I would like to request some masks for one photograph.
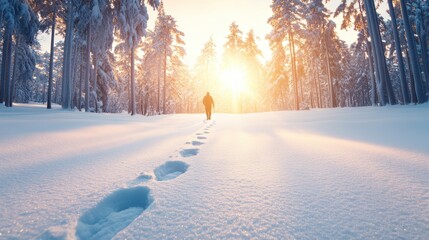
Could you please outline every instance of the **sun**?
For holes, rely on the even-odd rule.
[[[245,73],[242,69],[238,68],[235,68],[231,69],[227,69],[223,70],[221,74],[220,79],[222,83],[233,91],[238,93],[244,91],[246,88],[246,82]]]

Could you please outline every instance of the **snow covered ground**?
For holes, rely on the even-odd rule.
[[[32,105],[20,105],[13,108],[0,107],[0,239],[256,239],[429,239],[429,104],[414,106],[373,107],[264,113],[240,115],[214,114],[212,121],[203,121],[203,115],[174,115],[149,117],[107,114],[95,114],[46,109]]]

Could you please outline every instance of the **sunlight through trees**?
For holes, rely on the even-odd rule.
[[[11,108],[13,102],[47,102],[47,109],[54,103],[62,105],[63,109],[91,112],[126,112],[147,115],[202,112],[203,108],[201,102],[203,96],[209,91],[217,103],[216,111],[238,113],[280,110],[301,110],[313,108],[322,108],[423,103],[428,101],[429,89],[429,60],[427,30],[429,23],[429,1],[424,0],[406,1],[381,0],[376,3],[368,0],[346,1],[327,1],[337,7],[332,13],[324,0],[276,0],[271,2],[272,16],[265,20],[271,31],[263,36],[257,36],[252,29],[241,29],[239,13],[236,21],[222,28],[230,30],[222,42],[215,42],[211,36],[204,36],[207,40],[204,46],[187,46],[185,42],[186,34],[177,20],[164,9],[164,2],[156,0],[141,1],[131,0],[81,0],[77,1],[23,0],[0,0],[0,27],[1,49],[0,102]],[[343,29],[353,28],[358,34],[355,42],[349,45],[337,35],[339,26]],[[36,36],[43,32],[50,35],[50,54],[41,51]],[[201,49],[199,57],[190,65],[184,60],[187,48]],[[262,39],[268,40],[271,51],[270,59],[263,59],[258,42]],[[157,10],[152,17],[156,20],[153,29],[148,29],[147,24],[149,17],[145,4]],[[332,18],[342,16],[341,24]],[[195,22],[195,31],[203,27]],[[388,9],[388,17],[381,9]]]

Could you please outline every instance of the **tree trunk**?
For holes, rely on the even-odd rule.
[[[389,102],[390,105],[396,105],[397,103],[397,102],[393,89],[392,83],[387,65],[386,58],[385,60],[384,52],[386,52],[385,47],[385,46],[382,42],[383,54],[383,63],[384,71],[386,74],[386,89]]]
[[[411,66],[409,52],[407,48],[404,48],[407,60],[407,62],[408,68],[410,72],[410,83],[411,103],[417,103],[417,99],[416,95],[414,82],[414,78],[413,74],[411,70],[412,68]]]
[[[384,49],[380,34],[377,15],[375,8],[374,2],[370,0],[365,0],[365,6],[367,14],[369,31],[374,52],[376,68],[377,75],[379,78],[379,83],[380,87],[379,89],[379,93],[381,97],[381,104],[384,105],[386,101],[386,97],[385,93],[387,90],[388,99],[390,104],[392,105],[396,104],[392,86],[389,74],[387,70],[387,66],[385,57],[384,53]]]
[[[157,82],[157,86],[158,84],[157,89],[157,114],[160,114],[160,76],[161,72],[160,74],[161,69],[160,62],[160,56],[158,56],[158,61],[159,65],[158,65]]]
[[[373,56],[370,43],[366,37],[366,48],[368,56],[368,62],[370,70],[371,91],[371,102],[372,106],[375,106],[377,101],[376,100],[376,91],[377,93],[376,81],[374,73],[375,70],[374,69]]]
[[[369,5],[370,5],[369,1],[365,0],[365,5],[368,24],[367,25],[369,35],[371,38],[371,50],[373,51],[374,67],[375,72],[377,81],[376,87],[377,87],[380,103],[383,107],[385,104],[385,98],[383,88],[384,90],[384,81],[382,80],[382,76],[379,64],[380,60],[379,61],[379,56],[377,52],[377,47],[375,41],[375,37],[374,37],[376,34],[374,28],[374,23],[373,16],[371,13]]]
[[[94,63],[93,62],[94,68],[94,77],[93,92],[95,104],[95,112],[97,112],[99,111],[98,100],[97,91],[98,85],[97,87],[98,75],[98,60],[95,53],[94,55],[93,53],[93,57]],[[133,69],[132,71],[134,71]]]
[[[290,44],[289,42],[291,58],[292,74],[293,82],[294,86],[295,102],[295,110],[299,110],[299,104],[298,87],[297,76],[295,61],[295,56],[294,41],[293,34],[290,30],[289,33],[289,38]]]
[[[317,79],[316,77],[317,86],[316,84],[317,100],[318,108],[322,108],[323,102],[322,104],[323,99],[322,101],[322,95],[321,91],[322,93],[320,82],[319,65],[319,61],[317,64],[316,75]]]
[[[426,87],[426,92],[429,93],[429,62],[428,49],[426,44],[427,40],[426,30],[425,29],[421,29],[420,41],[422,56],[423,67],[423,71],[425,75]],[[421,28],[424,28],[422,23]]]
[[[311,94],[311,98],[312,108],[317,108],[317,101],[318,94],[316,78],[316,65],[313,59],[311,58],[310,57],[311,67],[311,71],[312,79],[311,83],[312,87]]]
[[[365,37],[366,49],[368,56],[368,62],[370,70],[371,91],[370,101],[372,106],[375,106],[378,101],[377,102],[377,97],[376,92],[378,92],[377,88],[375,72],[375,67],[374,63],[375,57],[373,56],[372,49],[372,44],[373,43],[368,40],[369,36],[369,27],[368,23],[363,20],[365,19],[362,19],[365,26],[364,25],[363,30]],[[363,16],[363,12],[361,0],[358,0],[359,10],[361,15]]]
[[[46,84],[44,81],[43,85],[42,98],[42,104],[45,104],[46,94]]]
[[[51,109],[51,99],[52,93],[53,75],[53,71],[54,43],[55,36],[56,18],[56,13],[57,9],[55,6],[54,8],[52,20],[51,39],[50,53],[49,72],[48,88],[47,103],[47,109]]]
[[[89,111],[89,107],[90,87],[89,88],[90,77],[91,62],[90,58],[91,40],[91,24],[88,24],[87,33],[86,48],[86,52],[85,57],[86,55],[86,59],[87,65],[86,63],[85,80],[85,111],[87,112]]]
[[[409,104],[410,100],[406,79],[405,70],[402,53],[400,40],[399,35],[397,28],[397,24],[396,17],[392,0],[388,0],[389,9],[390,17],[391,15],[392,26],[395,44],[397,58],[399,70],[400,72],[400,79],[401,91],[404,105],[405,104]]]
[[[361,89],[361,106],[368,106],[371,98],[369,95],[370,91],[368,78],[367,81],[364,81],[364,88]],[[364,57],[364,62],[365,60],[365,55]]]
[[[71,107],[72,109],[75,108],[76,104],[76,99],[77,101],[76,94],[76,86],[75,86],[77,71],[77,67],[75,67],[79,65],[77,63],[78,61],[79,53],[78,49],[77,44],[72,46],[72,61],[71,68],[72,74],[71,72],[72,77],[71,86],[71,97],[72,95]]]
[[[6,27],[4,34],[3,48],[2,53],[2,58],[1,79],[0,99],[0,103],[2,103],[7,100],[8,87],[10,83],[11,58],[12,58],[11,54],[12,54],[11,50],[12,42],[12,29]]]
[[[329,53],[328,49],[326,32],[322,34],[324,34],[324,39],[325,55],[325,59],[327,66],[328,81],[328,85],[329,93],[331,101],[330,100],[331,106],[329,107],[333,108],[336,107],[336,103],[333,85],[333,80],[331,76],[331,70],[329,57]]]
[[[12,48],[13,42],[11,41],[10,47],[11,57],[10,55],[9,72],[10,72],[12,68],[12,73],[9,73],[10,78],[9,76],[7,83],[6,81],[6,93],[5,106],[10,107],[12,107],[14,84],[14,79],[16,75],[16,66],[17,50],[16,45],[15,43],[14,56],[12,59]]]
[[[4,11],[0,11],[0,29],[4,28],[3,27],[4,17],[3,19]],[[0,31],[0,38],[2,38],[2,31]]]
[[[82,92],[83,78],[83,72],[84,64],[83,64],[85,60],[84,55],[85,57],[84,50],[84,49],[81,45],[80,52],[80,57],[81,61],[79,73],[79,91],[78,104],[78,108],[80,112],[82,109],[82,96],[83,90]]]
[[[417,17],[421,20],[419,21],[415,21],[418,23],[416,27],[420,45],[422,62],[423,66],[422,66],[424,74],[424,81],[426,82],[426,86],[422,87],[427,89],[423,92],[429,93],[429,62],[428,55],[427,50],[428,52],[427,44],[426,31],[424,22],[424,18],[422,12],[423,10],[419,1],[418,5],[419,4],[420,11],[418,11],[418,15]]]
[[[131,100],[130,98],[131,104],[131,115],[135,115],[136,111],[135,96],[135,92],[134,67],[134,45],[133,47],[132,45],[130,54],[131,64]]]
[[[163,110],[163,114],[166,114],[166,96],[167,84],[166,80],[167,68],[167,53],[166,49],[164,49],[163,64]]]
[[[18,53],[17,55],[18,49],[18,47],[19,39],[14,40],[16,41],[14,49],[13,65],[12,70],[12,77],[10,80],[10,82],[6,91],[7,91],[7,97],[5,103],[6,106],[8,107],[12,107],[12,103],[14,98],[15,93],[14,88],[15,81],[17,68],[17,59]]]
[[[417,99],[417,103],[423,103],[427,101],[427,98],[423,90],[422,78],[421,75],[420,66],[418,58],[416,45],[414,39],[414,34],[411,27],[405,1],[404,0],[400,0],[401,6],[401,12],[403,17],[404,25],[410,57],[410,61],[414,78],[414,85]]]
[[[58,104],[59,103],[58,94],[60,87],[60,83],[59,78],[57,78],[55,84],[54,100],[55,101],[53,102]]]
[[[73,7],[72,2],[73,1],[69,0],[67,7],[68,11],[67,16],[67,21],[65,41],[64,52],[63,68],[62,99],[62,108],[65,109],[71,110],[72,104],[71,105],[72,91],[72,85],[73,87],[72,78],[72,49],[74,21],[73,20]]]

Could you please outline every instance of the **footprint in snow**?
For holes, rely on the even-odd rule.
[[[138,177],[133,180],[132,179],[129,183],[130,186],[136,185],[143,182],[146,182],[152,179],[153,178],[152,174],[144,172],[142,172]]]
[[[190,143],[194,146],[199,146],[205,144],[203,142],[199,141],[193,141]]]
[[[202,136],[198,136],[197,139],[204,140],[202,139],[207,139],[207,137]]]
[[[81,239],[110,239],[123,229],[125,228],[131,223],[144,211],[152,204],[153,200],[150,194],[150,189],[146,187],[133,187],[135,188],[120,189],[112,193],[99,202],[96,206],[90,209],[81,216],[78,221],[76,231],[76,236]]]
[[[195,135],[199,136],[204,134],[203,133],[198,133]]]
[[[177,177],[186,172],[189,166],[189,165],[183,162],[179,161],[167,161],[166,163],[156,168],[155,167],[154,173],[157,181],[164,181],[173,179]]]
[[[183,157],[189,157],[197,155],[199,151],[199,149],[195,148],[191,148],[193,149],[182,149],[184,150],[180,151],[180,155]]]

